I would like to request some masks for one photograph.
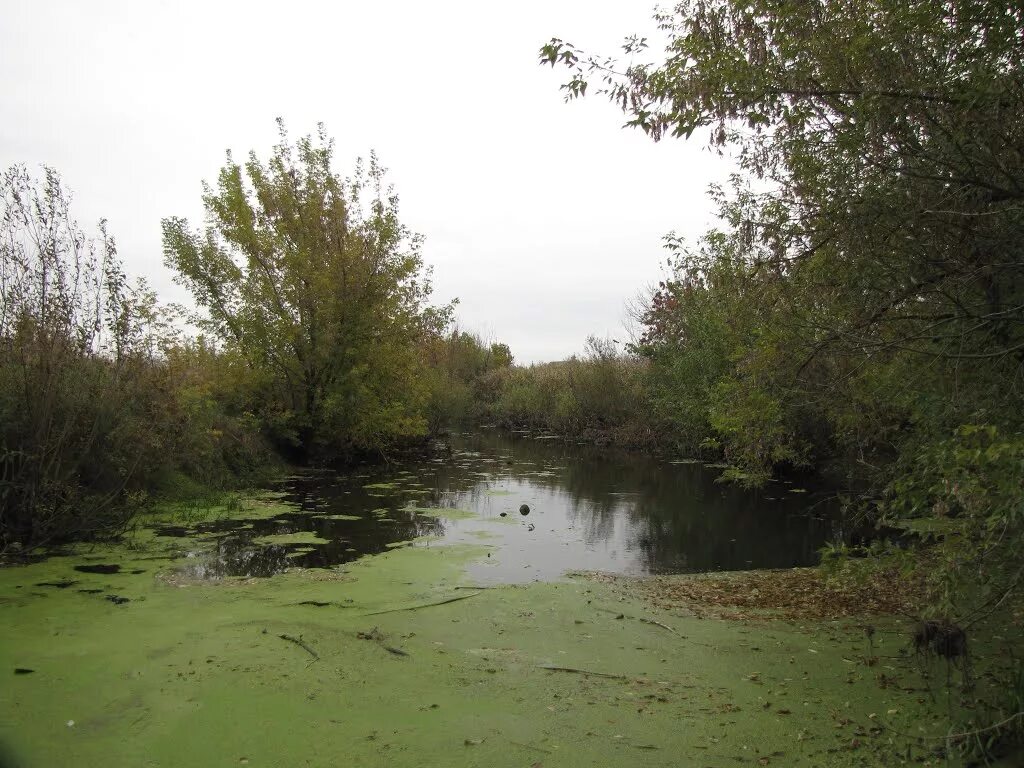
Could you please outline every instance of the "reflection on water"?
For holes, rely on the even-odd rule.
[[[469,567],[474,578],[490,582],[515,582],[557,578],[567,570],[597,570],[632,574],[789,567],[817,563],[817,548],[833,537],[834,510],[824,498],[784,482],[773,483],[765,490],[754,492],[715,482],[718,471],[699,466],[487,430],[453,437],[433,457],[338,475],[322,475],[293,479],[282,488],[295,510],[268,520],[222,520],[186,528],[160,528],[168,536],[207,534],[215,539],[215,550],[190,558],[185,574],[204,579],[236,575],[269,576],[290,566],[326,567],[387,550],[390,545],[435,546],[437,542],[474,542],[492,546],[492,555]],[[438,518],[422,514],[423,508],[440,507],[475,513]],[[529,505],[529,515],[520,515],[522,504]]]

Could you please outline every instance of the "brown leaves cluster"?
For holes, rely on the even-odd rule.
[[[685,608],[700,614],[705,606],[725,617],[751,618],[749,611],[769,611],[787,618],[811,618],[834,619],[853,616],[876,615],[917,614],[923,598],[923,585],[917,580],[904,577],[897,572],[880,571],[858,581],[827,578],[817,569],[801,568],[795,569],[699,575],[657,576],[634,581],[629,589],[661,609]]]

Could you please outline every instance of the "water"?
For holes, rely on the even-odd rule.
[[[295,508],[271,519],[234,519],[159,529],[164,536],[206,534],[214,539],[212,551],[193,555],[181,570],[189,577],[270,576],[292,566],[328,567],[399,546],[428,546],[463,542],[489,545],[491,554],[470,566],[471,577],[484,584],[556,579],[569,570],[595,570],[632,575],[790,567],[817,563],[817,550],[834,536],[836,516],[828,497],[779,481],[758,492],[716,482],[719,470],[705,466],[578,445],[488,430],[452,437],[429,457],[343,474],[319,474],[290,479],[280,489]],[[431,507],[459,511],[438,518],[425,511]],[[524,503],[531,509],[525,516],[518,511]]]

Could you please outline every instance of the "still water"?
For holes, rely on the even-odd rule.
[[[290,567],[328,567],[400,546],[436,546],[454,542],[486,545],[491,553],[469,567],[471,577],[483,584],[556,579],[569,570],[596,570],[630,575],[787,567],[816,564],[818,548],[833,538],[838,523],[828,497],[780,480],[757,492],[717,482],[718,468],[490,430],[454,435],[436,446],[430,456],[339,474],[317,474],[289,479],[279,489],[292,508],[268,519],[225,519],[184,527],[163,526],[157,529],[164,536],[206,535],[214,546],[209,552],[193,553],[186,574],[207,579],[230,575],[268,576]]]

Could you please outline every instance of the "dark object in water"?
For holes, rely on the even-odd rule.
[[[519,509],[520,514],[525,516],[529,514],[531,508],[526,504],[522,504]]]
[[[27,668],[21,668],[19,667],[14,669],[14,675],[23,675],[30,674],[35,672],[35,670]]]
[[[967,656],[967,639],[966,632],[959,626],[947,620],[928,620],[920,622],[915,628],[912,637],[916,652],[926,655],[931,654],[950,660]]]
[[[52,587],[60,589],[64,589],[78,583],[78,581],[64,579],[64,580],[52,582],[44,582],[36,583],[35,586],[40,587]]]
[[[101,574],[117,574],[120,570],[120,565],[114,564],[97,564],[93,565],[80,565],[74,566],[74,570],[84,573]]]
[[[136,575],[141,574],[146,572],[146,569],[135,569],[129,572],[133,575]]]
[[[290,642],[300,647],[314,657],[314,662],[320,659],[319,655],[307,644],[303,640],[302,634],[298,638],[285,634],[277,635],[282,639]],[[265,628],[263,633],[266,633]]]
[[[333,603],[325,601],[307,600],[306,601],[302,601],[296,604],[299,605],[308,605],[318,607],[325,607],[330,605]]]
[[[100,589],[84,588],[82,589],[76,590],[80,593],[91,594],[98,594],[103,592],[104,590]]]
[[[912,635],[912,641],[916,652],[926,658],[933,656],[941,657],[953,666],[959,667],[962,673],[962,688],[967,690],[973,687],[970,659],[966,632],[963,628],[947,619],[925,620],[917,624]]]
[[[371,631],[367,632],[360,631],[356,633],[359,639],[370,640],[377,642],[388,652],[397,656],[409,656],[408,652],[396,647],[386,644],[384,635],[380,632],[378,628],[374,627]]]
[[[131,600],[128,598],[111,594],[107,594],[105,599],[117,605],[123,604],[128,602]]]
[[[505,517],[507,516],[507,512],[502,512],[498,514],[501,517]]]

